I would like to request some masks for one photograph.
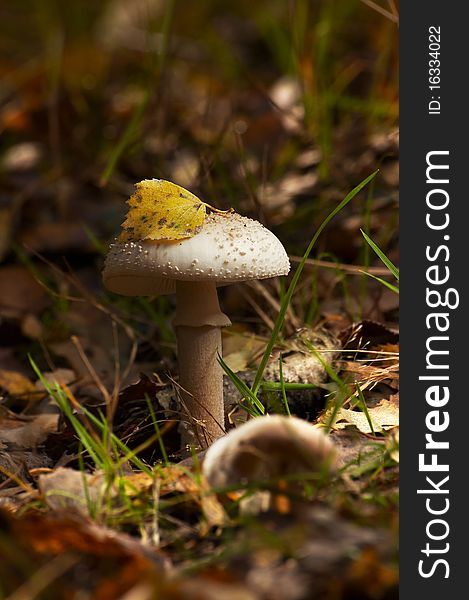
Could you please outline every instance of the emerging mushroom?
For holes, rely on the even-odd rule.
[[[325,475],[336,466],[336,452],[333,443],[322,430],[299,418],[280,415],[274,415],[255,418],[232,430],[225,436],[215,442],[205,453],[202,467],[203,473],[212,487],[222,488],[238,484],[243,485],[274,480],[301,473],[315,473],[319,475]]]
[[[182,439],[185,444],[198,442],[201,447],[206,447],[215,439],[224,434],[223,372],[216,357],[221,353],[221,328],[231,324],[229,318],[220,311],[216,287],[249,280],[269,278],[288,274],[290,267],[288,256],[278,238],[258,222],[234,213],[220,214],[208,214],[200,231],[191,238],[178,241],[146,241],[113,243],[106,258],[103,276],[104,286],[113,292],[129,296],[154,296],[176,292],[177,307],[174,321],[178,347],[179,381],[182,390],[182,399],[192,420],[182,428]]]

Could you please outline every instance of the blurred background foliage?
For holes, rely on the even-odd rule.
[[[0,6],[1,150],[23,141],[40,143],[38,166],[51,184],[66,177],[101,188],[108,185],[120,191],[120,186],[151,176],[172,179],[198,192],[208,201],[243,209],[241,200],[248,194],[267,204],[272,185],[290,170],[300,155],[303,166],[315,166],[321,180],[333,177],[344,184],[349,176],[362,177],[370,166],[344,165],[344,154],[349,163],[369,144],[370,133],[388,132],[397,125],[398,109],[396,24],[391,12],[387,17],[359,0],[286,0],[184,2],[175,0],[110,0],[94,3],[84,0],[21,0]],[[308,158],[301,154],[308,148],[317,152]]]
[[[134,182],[153,177],[168,179],[191,190],[203,200],[222,209],[232,207],[272,228],[292,255],[302,255],[318,224],[354,186],[379,167],[379,176],[328,228],[317,247],[316,258],[367,265],[375,259],[360,233],[360,227],[397,263],[398,109],[398,15],[393,0],[379,4],[368,0],[209,0],[190,2],[179,0],[67,0],[19,0],[0,4],[0,262],[0,282],[15,282],[2,302],[4,319],[16,318],[21,298],[35,298],[25,270],[47,286],[49,298],[20,309],[21,318],[32,312],[39,321],[32,338],[59,340],[78,330],[77,319],[70,323],[70,305],[65,298],[71,285],[56,268],[71,270],[84,289],[103,296],[100,272],[106,245],[119,229]],[[326,295],[335,295],[333,310],[348,312],[350,320],[360,315],[386,318],[389,302],[376,312],[376,298],[366,300],[372,282],[361,283],[360,299],[350,304],[350,286],[343,274],[322,284],[317,269],[305,279],[302,295],[306,322],[312,322],[328,308]],[[139,307],[157,323],[162,336],[170,336],[164,298]],[[123,299],[111,299],[120,310],[129,309]],[[43,311],[52,295],[53,308]],[[234,308],[242,315],[238,297]]]

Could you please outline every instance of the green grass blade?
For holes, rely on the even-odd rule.
[[[317,349],[312,344],[305,341],[305,343],[308,348],[314,355],[326,372],[330,380],[335,384],[337,392],[336,391],[334,406],[325,425],[325,432],[330,432],[335,423],[336,418],[340,410],[349,396],[350,392],[349,388],[345,382],[343,381],[332,367],[323,357]]]
[[[399,270],[384,253],[370,237],[361,229],[360,230],[362,234],[369,245],[374,251],[383,263],[390,271],[398,282],[399,280]]]
[[[375,435],[375,432],[371,417],[369,413],[365,398],[363,394],[363,392],[359,384],[357,382],[356,388],[359,400],[359,404],[362,411],[365,415],[369,426],[373,435]]]
[[[259,389],[264,371],[278,336],[282,329],[286,313],[295,289],[304,267],[309,256],[320,235],[328,224],[376,175],[379,171],[375,171],[352,190],[340,203],[324,220],[319,227],[312,239],[306,251],[293,276],[292,280],[284,297],[270,338],[257,370],[256,376],[251,389],[252,393],[256,395]]]
[[[382,284],[389,288],[392,291],[397,294],[401,293],[400,292],[399,288],[389,282],[385,281],[385,280],[370,273],[365,271],[360,271],[364,274],[378,281]]]
[[[145,398],[150,414],[155,431],[155,432],[158,437],[158,441],[165,465],[167,466],[169,463],[169,459],[159,427],[153,405],[149,396],[146,392],[145,394]]]
[[[73,411],[62,389],[57,384],[54,386],[48,381],[45,378],[33,359],[29,357],[32,367],[47,392],[56,402],[59,407],[72,425],[81,443],[88,453],[94,462],[99,468],[104,469],[109,465],[109,460],[107,454],[97,441],[93,437],[80,420],[73,413]]]
[[[245,400],[247,400],[253,410],[249,412],[254,416],[260,416],[265,414],[265,408],[261,402],[251,390],[248,385],[237,376],[223,360],[221,356],[218,356],[218,361],[223,369]]]
[[[260,387],[266,391],[282,391],[282,389],[289,391],[312,389],[316,389],[321,386],[319,386],[316,384],[296,383],[292,383],[278,382],[267,380],[263,380]]]
[[[282,354],[280,354],[279,361],[279,366],[280,384],[282,396],[286,412],[288,416],[292,416],[290,410],[286,393],[286,387],[283,374],[283,359]]]
[[[107,184],[118,162],[129,145],[137,136],[140,131],[140,127],[144,113],[149,103],[150,98],[150,94],[148,90],[146,90],[140,102],[135,108],[120,140],[114,147],[110,155],[103,173],[102,174],[100,180],[100,186],[103,187]]]
[[[80,442],[86,450],[97,467],[107,473],[113,475],[123,462],[130,461],[138,468],[148,474],[152,475],[152,470],[135,455],[144,448],[143,447],[156,441],[158,437],[156,434],[135,450],[129,449],[110,429],[110,428],[103,414],[100,419],[83,406],[81,406],[82,413],[101,435],[101,439],[96,439],[73,413],[72,407],[62,388],[57,383],[54,387],[46,380],[33,359],[28,357],[33,369],[49,394],[56,402],[73,427]],[[119,461],[115,462],[109,451],[109,439],[113,448],[118,450],[124,455]]]

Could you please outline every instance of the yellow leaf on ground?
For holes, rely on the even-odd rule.
[[[184,239],[194,236],[203,225],[206,214],[206,205],[193,194],[181,187],[168,181],[156,179],[142,181],[136,184],[136,192],[128,199],[129,209],[126,219],[122,225],[123,230],[118,240],[122,241],[159,240],[166,240],[170,241]]]

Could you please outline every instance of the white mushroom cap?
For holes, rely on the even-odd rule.
[[[232,430],[226,435],[218,439],[206,452],[202,467],[203,473],[211,486],[221,488],[236,484],[245,484],[305,472],[325,473],[334,470],[336,457],[335,447],[330,439],[322,430],[299,418],[280,415],[274,415],[255,418]]]
[[[176,281],[212,282],[219,286],[241,281],[268,278],[287,274],[290,269],[289,259],[282,244],[275,235],[258,222],[235,213],[221,214],[214,213],[207,216],[201,231],[191,238],[169,242],[142,241],[138,242],[112,243],[106,259],[103,274],[104,285],[111,291],[127,296],[168,294],[176,291]]]

